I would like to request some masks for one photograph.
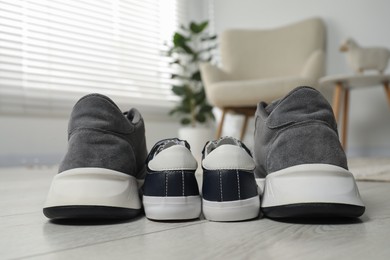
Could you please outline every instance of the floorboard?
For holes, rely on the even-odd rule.
[[[353,259],[390,259],[390,242],[390,183],[374,182],[358,182],[360,192],[367,207],[366,212],[360,219],[353,220],[311,221],[279,222],[261,217],[251,221],[228,223],[209,222],[203,219],[181,222],[161,222],[151,221],[142,216],[130,221],[119,223],[68,223],[56,224],[48,221],[42,213],[42,208],[51,180],[55,173],[55,168],[2,168],[0,172],[0,259],[149,259]]]

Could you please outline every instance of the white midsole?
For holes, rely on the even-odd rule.
[[[45,207],[77,205],[92,205],[118,207],[137,209],[141,209],[141,202],[138,193],[138,183],[135,177],[113,170],[101,168],[76,168],[62,172],[54,177],[46,200]]]
[[[287,168],[270,174],[266,176],[264,190],[261,207],[269,207],[301,203],[337,203],[364,206],[362,202],[353,174],[343,168],[337,166],[326,164],[304,164]]]
[[[193,196],[164,197],[150,196],[145,196],[144,194],[143,199],[144,208],[146,217],[151,219],[162,220],[185,219],[190,219],[199,218],[201,211],[201,198],[199,195]]]
[[[203,213],[206,219],[214,221],[236,221],[249,219],[257,217],[259,213],[260,205],[260,200],[259,195],[251,198],[243,200],[220,202],[210,201],[203,199]]]

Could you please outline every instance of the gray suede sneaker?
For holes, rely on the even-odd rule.
[[[119,219],[135,217],[141,210],[141,203],[138,190],[138,182],[143,181],[145,174],[145,160],[147,155],[144,124],[142,117],[135,108],[123,114],[111,99],[99,94],[90,94],[80,99],[74,106],[70,119],[68,129],[68,150],[59,168],[59,172],[53,179],[43,212],[49,219],[80,218],[104,218]]]
[[[353,176],[348,170],[346,156],[339,141],[336,124],[331,106],[317,90],[309,87],[299,87],[292,91],[285,97],[268,105],[262,102],[257,106],[256,119],[254,156],[256,167],[256,177],[265,178],[265,186],[261,206],[263,213],[267,216],[273,218],[302,217],[357,217],[362,215],[365,209]]]

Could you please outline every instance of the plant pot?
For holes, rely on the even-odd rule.
[[[192,153],[196,159],[198,163],[198,168],[197,172],[200,171],[201,167],[202,150],[207,141],[213,140],[215,136],[214,129],[210,127],[198,126],[196,127],[184,127],[179,129],[178,135],[180,139],[185,140],[190,144]]]

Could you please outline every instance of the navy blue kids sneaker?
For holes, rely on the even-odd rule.
[[[231,137],[223,137],[218,140],[207,143],[204,148],[202,164],[203,172],[203,185],[202,189],[203,203],[203,213],[206,219],[213,221],[238,221],[250,219],[257,217],[259,213],[260,204],[260,200],[254,174],[255,164],[248,148],[240,141]]]
[[[143,203],[146,217],[155,220],[179,220],[194,219],[199,217],[201,213],[201,199],[197,182],[195,176],[195,172],[197,168],[197,162],[190,150],[189,144],[185,141],[175,138],[158,141],[154,146],[148,156],[146,161],[147,165],[147,173],[145,179],[143,190]]]

